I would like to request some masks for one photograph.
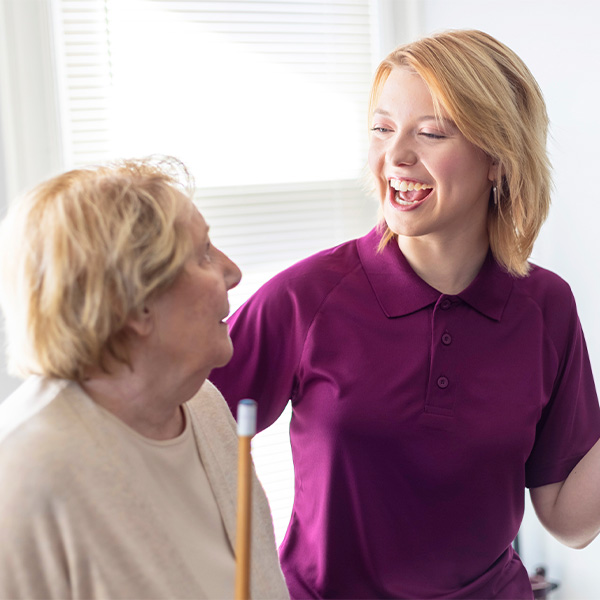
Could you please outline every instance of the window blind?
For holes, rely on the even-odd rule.
[[[253,290],[260,279],[314,251],[362,233],[374,223],[374,205],[368,200],[360,179],[366,160],[366,111],[375,43],[371,2],[363,0],[298,1],[105,0],[55,0],[58,11],[59,71],[62,75],[66,167],[74,167],[117,157],[169,153],[185,161],[197,180],[200,205],[212,227],[214,241],[239,262],[246,276],[236,295],[237,304]]]
[[[147,0],[53,0],[54,6],[66,169],[121,157],[170,154],[183,159],[196,179],[198,206],[210,225],[213,242],[239,264],[244,280],[229,296],[235,309],[261,284],[281,269],[312,253],[368,231],[375,224],[376,210],[361,181],[366,161],[367,125],[366,114],[376,43],[372,0],[259,1]],[[284,469],[274,458],[288,453],[288,449],[273,451],[273,440],[264,433],[255,438],[255,461],[271,502],[278,539],[282,537],[291,504],[290,461]],[[270,490],[266,481],[287,481],[287,492]],[[285,431],[290,417],[289,410],[274,430]]]

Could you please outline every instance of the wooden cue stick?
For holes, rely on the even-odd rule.
[[[252,481],[251,474],[251,440],[256,431],[256,401],[245,399],[238,402],[237,413],[238,455],[238,483],[237,506],[236,557],[235,600],[250,600],[250,564],[251,542],[251,510],[252,506],[251,495],[251,485]]]

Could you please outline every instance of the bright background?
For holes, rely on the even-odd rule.
[[[231,298],[237,306],[266,278],[303,256],[367,231],[375,221],[375,206],[363,191],[362,178],[366,155],[366,103],[370,78],[378,61],[397,44],[440,29],[477,27],[491,33],[514,49],[528,64],[544,92],[551,120],[550,152],[554,168],[555,189],[551,214],[536,245],[532,260],[561,274],[573,287],[596,376],[600,382],[600,317],[593,300],[600,293],[597,257],[600,253],[600,192],[588,180],[600,160],[600,119],[598,115],[600,43],[600,4],[592,0],[439,0],[224,1],[164,0],[0,0],[0,206],[44,178],[68,168],[114,156],[133,156],[155,152],[176,154],[188,164],[199,185],[197,203],[211,224],[214,242],[239,263],[246,276]],[[560,586],[552,598],[597,599],[596,566],[600,558],[600,541],[579,552],[563,548],[541,529],[529,505],[519,541],[529,571],[543,563]],[[272,505],[278,540],[283,536],[291,504],[293,481],[289,451],[285,438],[289,411],[272,430],[255,438],[253,456]],[[0,398],[6,395],[19,383],[0,369]]]

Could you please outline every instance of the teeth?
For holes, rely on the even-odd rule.
[[[432,189],[433,186],[428,185],[417,182],[417,183],[411,181],[409,182],[405,180],[391,179],[390,182],[391,187],[397,191],[403,192],[416,190],[417,191],[424,189]]]
[[[412,201],[405,201],[398,197],[396,197],[396,202],[401,205],[408,206],[416,203],[416,201],[410,202]]]

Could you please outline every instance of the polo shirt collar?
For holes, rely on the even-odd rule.
[[[400,317],[417,311],[437,302],[443,295],[420,278],[414,271],[402,253],[397,243],[388,243],[381,254],[376,252],[381,236],[376,226],[368,235],[357,240],[357,247],[361,263],[375,295],[386,317]],[[472,283],[462,292],[456,296],[479,312],[499,322],[512,290],[514,279],[497,264],[490,250],[479,273]]]
[[[503,312],[507,304],[513,288],[515,278],[508,273],[496,262],[490,249],[479,273],[470,285],[457,296],[479,312],[497,321],[501,320]]]

